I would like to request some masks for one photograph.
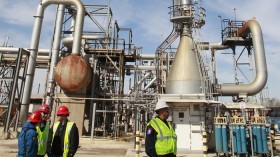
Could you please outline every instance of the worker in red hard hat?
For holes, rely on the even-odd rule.
[[[59,106],[56,113],[57,119],[58,121],[54,123],[54,124],[50,130],[49,138],[48,139],[47,152],[49,156],[54,157],[73,157],[75,154],[78,148],[79,144],[79,136],[78,129],[75,123],[71,121],[69,121],[67,117],[68,117],[70,113],[68,108],[65,106]]]
[[[49,118],[51,111],[50,106],[47,104],[42,104],[42,105],[39,109],[40,113],[41,112],[42,117],[42,121],[38,126],[37,124],[36,128],[38,135],[38,152],[37,157],[44,157],[46,153],[47,146],[47,142],[50,128],[50,123]]]
[[[36,129],[36,125],[38,125],[42,120],[41,112],[37,110],[38,111],[35,111],[29,116],[27,121],[24,124],[20,133],[18,137],[18,157],[35,157],[37,156],[38,148],[37,134]]]
[[[162,101],[158,101],[155,108],[155,113],[156,111],[157,116],[154,118],[147,124],[145,144],[145,150],[147,155],[151,157],[156,157],[160,156],[169,157],[175,157],[177,152],[177,136],[171,124],[166,120],[168,119],[170,110],[169,111],[169,106],[166,102]]]

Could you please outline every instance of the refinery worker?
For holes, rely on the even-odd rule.
[[[49,120],[50,108],[48,104],[42,104],[42,105],[39,109],[42,115],[42,121],[36,128],[38,135],[38,150],[37,157],[44,157],[46,153],[47,145],[47,141],[49,133],[50,125]]]
[[[67,116],[68,117],[70,113],[68,108],[65,106],[59,106],[57,110],[56,114],[58,121],[54,123],[54,124],[50,130],[47,147],[47,153],[49,157],[73,157],[75,154],[78,148],[79,144],[79,138],[78,129],[75,123],[68,120]]]
[[[18,157],[35,157],[37,156],[38,148],[37,134],[36,129],[36,125],[38,125],[42,120],[41,112],[37,110],[38,111],[33,112],[28,118],[28,119],[24,124],[20,133],[18,137]]]
[[[166,102],[160,101],[156,104],[155,112],[158,115],[147,124],[146,134],[145,145],[146,154],[151,157],[158,157],[162,156],[167,157],[174,157],[176,156],[177,148],[177,138],[176,134],[174,130],[169,122],[167,122],[167,118],[169,117],[169,107]]]

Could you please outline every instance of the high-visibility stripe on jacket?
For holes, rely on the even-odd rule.
[[[168,127],[163,121],[158,118],[154,118],[147,124],[152,126],[158,134],[157,135],[157,139],[155,145],[155,147],[157,155],[163,155],[171,153],[176,154],[177,152],[177,137],[174,130],[169,122],[168,121],[169,129]]]
[[[66,127],[64,139],[64,144],[63,157],[67,157],[68,156],[69,148],[69,140],[70,132],[74,123],[75,122],[72,122],[68,121],[66,125],[67,125]],[[61,122],[56,122],[53,127],[53,134],[52,141],[53,141],[56,131],[60,123]]]
[[[41,132],[40,126],[36,126],[36,130],[38,134],[38,151],[37,155],[45,155],[46,153],[47,146],[47,142],[49,131],[50,126],[47,122],[46,125],[42,133],[42,130]]]

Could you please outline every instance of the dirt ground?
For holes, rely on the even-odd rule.
[[[131,156],[135,156],[135,154],[131,154],[131,155],[128,154],[128,150],[135,150],[133,149],[134,145],[134,143],[131,139],[131,141],[127,141],[115,139],[105,138],[96,138],[92,139],[87,137],[84,137],[80,138],[79,148],[75,156],[78,157],[104,157],[116,157]],[[15,157],[17,154],[18,150],[17,143],[18,143],[16,138],[12,137],[10,139],[6,139],[2,136],[1,138],[0,136],[0,156],[7,157]]]
[[[75,156],[76,157],[135,157],[136,155],[134,147],[134,140],[132,139],[126,140],[128,139],[123,139],[101,138],[96,138],[92,139],[88,137],[83,137],[81,138],[80,139],[80,146]],[[2,134],[2,136],[0,136],[0,156],[7,157],[14,157],[16,156],[18,151],[17,144],[17,139],[12,136],[10,139],[5,139]],[[203,155],[201,154],[195,154],[191,152],[185,152],[179,151],[177,157],[198,157]],[[279,135],[276,139],[276,143],[277,155],[280,155],[280,137]],[[146,157],[147,156],[143,148],[144,146],[142,145],[140,156],[142,157]],[[213,152],[212,154],[208,154],[208,157],[213,157],[217,155]]]

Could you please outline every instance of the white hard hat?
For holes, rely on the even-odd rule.
[[[168,108],[166,107],[170,108],[169,107],[165,101],[158,101],[156,105],[155,110],[158,110],[164,108]]]

